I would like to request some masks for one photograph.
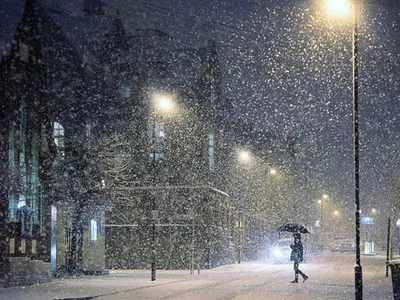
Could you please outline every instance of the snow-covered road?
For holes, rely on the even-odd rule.
[[[354,299],[354,254],[335,254],[327,253],[320,256],[309,258],[307,263],[299,265],[301,269],[310,277],[306,283],[290,284],[294,277],[293,266],[288,264],[280,265],[274,265],[267,261],[251,262],[225,266],[210,270],[203,270],[198,274],[191,275],[188,271],[169,271],[161,270],[157,272],[157,281],[153,282],[149,280],[151,273],[147,270],[112,271],[110,276],[96,277],[86,277],[78,279],[56,279],[52,283],[33,286],[9,288],[0,290],[0,299],[99,299],[103,300],[146,299],[236,299],[269,299],[273,300],[290,299],[303,300]],[[364,299],[385,300],[393,299],[392,292],[391,277],[385,278],[385,261],[383,257],[362,257],[362,261],[364,285]]]

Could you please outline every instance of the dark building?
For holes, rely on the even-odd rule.
[[[3,283],[8,285],[32,283],[51,280],[49,273],[50,250],[51,192],[49,185],[49,178],[52,162],[55,154],[51,132],[49,109],[45,94],[46,82],[46,74],[43,54],[42,31],[42,22],[40,9],[31,1],[27,1],[25,7],[18,3],[14,3],[12,14],[8,15],[3,21],[7,26],[2,26],[2,30],[10,30],[4,33],[3,50],[0,66],[1,144],[0,158],[1,164],[0,187],[1,206],[0,231],[0,260],[1,266],[0,279]]]
[[[292,164],[291,144],[229,122],[230,103],[221,97],[221,73],[215,41],[210,40],[201,47],[179,46],[167,33],[126,24],[118,12],[111,15],[102,1],[90,0],[67,2],[44,0],[29,0],[22,4],[12,0],[11,11],[3,21],[0,47],[2,51],[0,87],[1,103],[1,186],[1,259],[4,281],[9,284],[34,273],[30,266],[43,265],[41,273],[27,281],[32,282],[49,279],[50,261],[52,274],[73,273],[88,273],[103,274],[107,268],[148,267],[151,261],[152,237],[156,234],[157,268],[211,267],[233,262],[239,242],[237,233],[245,215],[245,232],[260,233],[274,222],[264,216],[279,201],[284,202],[280,191],[265,190],[260,184],[262,169],[252,175],[252,191],[244,199],[237,180],[242,175],[231,168],[237,165],[235,149],[242,145],[251,145],[260,156],[266,156],[287,171]],[[247,258],[253,258],[263,239],[250,237]],[[156,104],[159,97],[167,98],[173,103],[171,111],[164,112]],[[269,191],[268,201],[259,201],[259,195]],[[248,204],[245,212],[243,202]],[[19,265],[19,271],[12,266]]]
[[[194,263],[193,255],[197,254],[196,264],[200,266],[218,265],[232,261],[231,215],[228,195],[217,188],[226,145],[219,143],[218,115],[223,113],[213,108],[220,102],[220,74],[215,44],[211,43],[200,49],[178,49],[168,35],[160,31],[136,28],[127,33],[120,17],[107,15],[100,1],[82,1],[69,15],[67,6],[72,4],[30,0],[25,3],[14,3],[1,11],[12,11],[3,22],[1,71],[1,154],[1,204],[1,249],[2,277],[6,285],[23,284],[49,280],[50,261],[53,274],[61,272],[104,273],[106,256],[111,267],[120,266],[125,257],[110,258],[110,253],[119,253],[121,244],[126,232],[115,230],[124,226],[123,220],[130,219],[130,227],[142,219],[142,238],[136,260],[142,266],[146,266],[149,231],[147,227],[150,211],[148,204],[150,187],[163,191],[157,201],[160,208],[165,206],[158,224],[170,224],[171,215],[190,222],[189,231],[179,232],[175,225],[159,232],[161,250],[167,242],[170,250],[183,240],[190,242],[181,253],[185,259],[172,258],[165,253],[160,258],[159,267],[186,267]],[[152,102],[155,94],[171,94],[180,110],[176,121],[165,118],[155,119]],[[173,228],[176,238],[173,243],[166,238]],[[112,141],[119,143],[123,139],[123,146],[114,150]],[[126,195],[132,196],[137,202],[126,203]],[[121,171],[120,166],[129,166],[129,172]],[[128,205],[130,210],[119,213]],[[166,186],[178,188],[166,191]],[[138,266],[134,263],[125,266]]]

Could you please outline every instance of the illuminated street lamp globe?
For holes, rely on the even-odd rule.
[[[350,0],[327,0],[326,3],[326,8],[329,13],[335,16],[348,16],[351,12],[351,5]]]
[[[246,150],[241,150],[239,153],[239,160],[243,162],[247,162],[250,161],[251,157],[250,152]]]
[[[277,174],[277,170],[273,168],[271,169],[270,169],[269,173],[272,175],[276,175]]]
[[[173,99],[171,95],[167,94],[156,94],[155,97],[155,104],[157,108],[158,109],[164,111],[170,111],[173,107]]]

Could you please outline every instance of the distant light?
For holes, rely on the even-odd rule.
[[[273,168],[271,169],[270,169],[269,173],[272,175],[276,175],[277,174],[277,170]]]
[[[239,159],[244,162],[248,162],[249,161],[251,157],[250,152],[246,150],[243,150],[239,152]]]
[[[362,217],[361,220],[361,224],[366,225],[373,225],[374,223],[374,218],[372,217]]]
[[[276,258],[281,258],[282,256],[282,252],[280,248],[276,247],[273,249],[273,256]]]
[[[400,228],[400,220],[399,218],[396,222],[396,226]]]
[[[320,205],[322,202],[322,200],[320,199],[317,201]]]
[[[326,5],[327,3],[327,10],[330,14],[341,17],[342,16],[346,16],[350,14],[351,10],[351,5],[349,0],[327,0]]]
[[[321,197],[323,197],[323,199],[328,199],[329,197],[329,195],[325,194]]]
[[[376,213],[376,209],[374,207],[372,210],[372,213],[376,214],[374,213]]]
[[[336,210],[333,212],[335,216],[338,216],[339,215],[339,211],[337,210]]]
[[[155,104],[157,107],[158,108],[164,111],[169,111],[172,109],[173,105],[173,99],[171,95],[167,94],[159,94],[155,95]]]

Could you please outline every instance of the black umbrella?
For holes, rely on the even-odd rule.
[[[284,231],[294,233],[310,233],[307,229],[307,228],[302,225],[296,224],[287,224],[280,226],[278,229],[278,231]]]

